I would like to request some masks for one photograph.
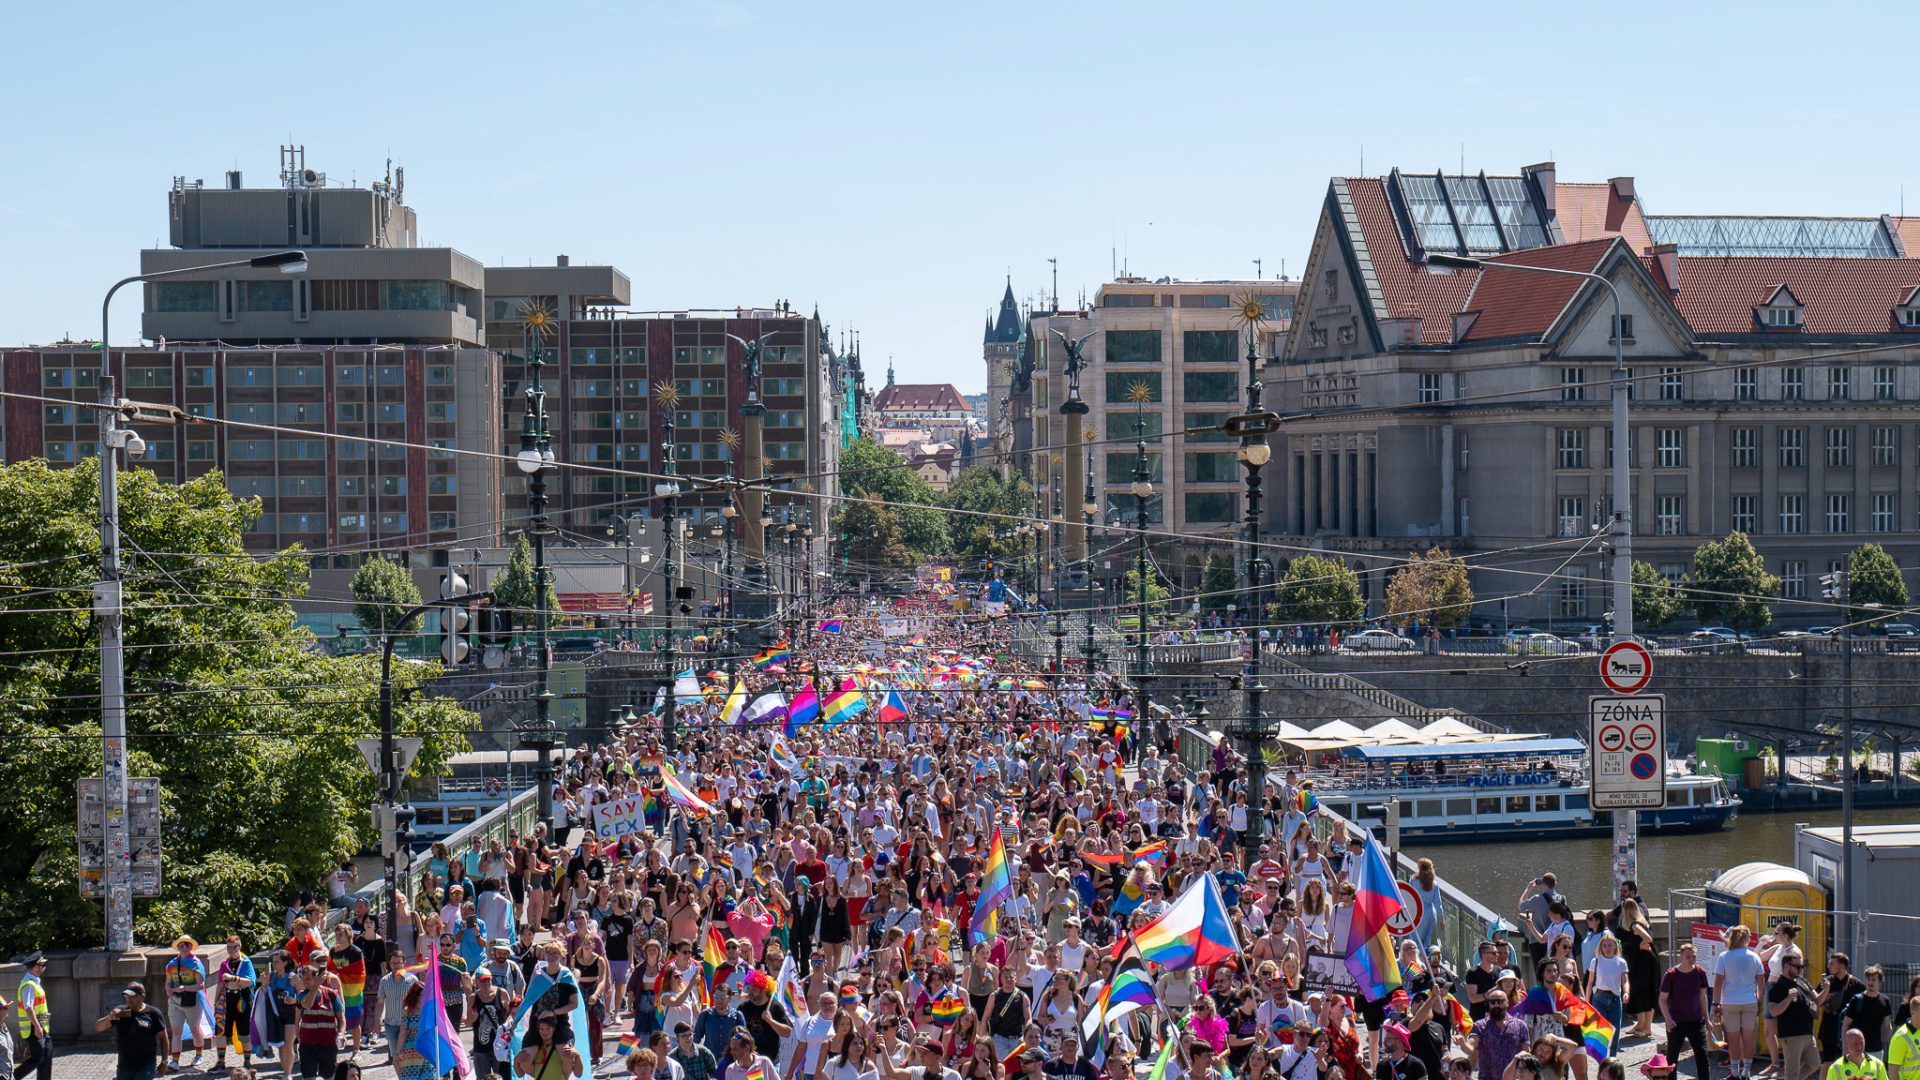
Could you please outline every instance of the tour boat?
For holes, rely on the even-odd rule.
[[[1586,774],[1587,746],[1574,738],[1493,738],[1438,745],[1355,745],[1343,749],[1347,767],[1337,771],[1308,773],[1318,805],[1350,820],[1376,827],[1385,825],[1389,803],[1397,799],[1399,830],[1403,841],[1538,839],[1611,834],[1613,811],[1593,811]],[[1721,777],[1670,770],[1666,778],[1666,807],[1639,811],[1641,832],[1703,832],[1725,828],[1735,820],[1740,803]]]

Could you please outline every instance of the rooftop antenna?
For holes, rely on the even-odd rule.
[[[1051,266],[1052,274],[1052,309],[1058,312],[1058,262],[1057,257],[1049,257],[1047,260]]]
[[[1460,166],[1459,175],[1465,176],[1464,157],[1464,142],[1461,142],[1459,155],[1460,157]]]
[[[1365,151],[1364,144],[1360,145],[1360,160],[1359,175],[1363,177],[1366,175],[1365,158]]]
[[[1255,280],[1263,280],[1263,263],[1262,259],[1257,257],[1252,260],[1256,269]]]

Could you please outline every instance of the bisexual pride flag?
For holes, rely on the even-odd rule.
[[[442,1076],[455,1071],[462,1077],[472,1076],[473,1068],[468,1052],[446,1010],[440,975],[441,969],[437,942],[429,941],[426,975],[422,980],[423,998],[421,1003],[418,1036],[413,1048],[425,1058],[431,1076]]]

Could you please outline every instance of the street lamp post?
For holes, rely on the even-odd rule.
[[[1260,548],[1261,471],[1272,455],[1264,429],[1253,429],[1243,436],[1236,455],[1245,471],[1246,495],[1245,527],[1248,540],[1248,597],[1252,613],[1247,625],[1248,647],[1244,670],[1246,715],[1238,723],[1246,765],[1249,839],[1256,844],[1263,835],[1266,810],[1266,775],[1261,743],[1264,726],[1260,633],[1265,624],[1266,608],[1264,601],[1265,563]],[[1247,353],[1247,416],[1256,418],[1262,414],[1262,383],[1259,377],[1257,347],[1258,319],[1249,321]]]
[[[1150,476],[1144,427],[1144,393],[1132,393],[1136,409],[1136,431],[1137,435],[1135,476],[1130,490],[1136,501],[1138,535],[1137,540],[1138,598],[1135,681],[1136,685],[1135,701],[1138,708],[1134,723],[1144,732],[1153,731],[1150,707],[1150,697],[1147,685],[1149,658],[1148,623],[1149,569],[1148,528],[1148,501],[1153,491]],[[1138,745],[1136,741],[1134,753],[1137,761]]]
[[[125,702],[123,592],[118,521],[118,454],[126,450],[136,457],[145,447],[138,434],[120,427],[121,411],[110,361],[110,316],[112,299],[121,288],[132,283],[238,268],[277,269],[289,275],[307,270],[307,257],[303,251],[289,250],[241,259],[131,275],[112,284],[102,301],[98,400],[100,495],[99,531],[101,540],[100,579],[94,590],[93,612],[97,620],[100,660],[102,748],[102,806],[104,841],[103,891],[106,948],[112,954],[132,949],[131,845],[127,807],[127,740]]]
[[[1853,702],[1853,665],[1854,643],[1852,633],[1853,614],[1849,607],[1850,593],[1850,571],[1842,569],[1822,576],[1823,597],[1833,602],[1838,609],[1837,628],[1843,655],[1841,728],[1842,818],[1841,862],[1838,885],[1838,906],[1849,921],[1848,935],[1836,935],[1835,941],[1852,941],[1859,923],[1853,904],[1853,837],[1856,772],[1854,757]]]
[[[535,711],[534,726],[521,740],[540,755],[536,764],[538,812],[541,822],[553,825],[552,787],[554,771],[551,752],[556,743],[552,714],[550,615],[548,603],[552,575],[546,561],[547,513],[546,473],[554,468],[542,377],[544,362],[541,345],[545,325],[542,312],[534,311],[527,318],[529,384],[525,392],[527,403],[516,466],[528,477],[528,533],[533,554],[537,690],[534,696]]]
[[[678,749],[675,718],[674,682],[675,620],[678,598],[675,587],[676,565],[676,548],[680,539],[675,504],[680,488],[677,480],[673,388],[669,383],[656,388],[656,396],[661,398],[663,478],[655,484],[655,495],[661,500],[665,545],[661,570],[665,597],[661,639],[658,646],[663,691],[662,742],[668,753]]]
[[[607,529],[608,535],[622,540],[624,545],[623,560],[623,592],[626,614],[623,639],[630,638],[635,619],[634,600],[636,585],[633,574],[633,543],[635,536],[644,535],[644,517],[636,514],[618,516],[610,520]]]
[[[1093,478],[1093,451],[1090,445],[1086,452],[1086,469],[1082,507],[1083,535],[1082,552],[1085,563],[1085,630],[1083,646],[1086,678],[1091,682],[1094,658],[1094,567],[1092,555],[1091,538],[1094,519],[1098,511]]]
[[[1513,262],[1493,261],[1439,254],[1428,254],[1427,265],[1448,270],[1492,269],[1575,277],[1595,282],[1607,289],[1612,303],[1611,337],[1614,351],[1614,366],[1611,379],[1612,433],[1611,535],[1613,546],[1612,602],[1613,606],[1613,643],[1631,640],[1634,635],[1631,574],[1632,552],[1631,460],[1629,454],[1629,376],[1624,360],[1620,293],[1612,280],[1596,272],[1534,266]],[[1618,809],[1612,813],[1615,855],[1613,867],[1616,886],[1637,876],[1638,811]]]

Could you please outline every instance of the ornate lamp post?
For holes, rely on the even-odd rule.
[[[552,717],[550,614],[547,603],[552,580],[546,561],[546,537],[549,532],[545,474],[554,468],[542,380],[544,336],[555,328],[554,312],[539,303],[529,303],[522,308],[522,326],[528,353],[529,381],[525,394],[527,403],[516,466],[528,477],[528,528],[534,564],[534,578],[537,691],[534,696],[535,714],[533,725],[522,734],[522,742],[537,752],[538,811],[541,822],[551,825],[553,817],[552,792],[554,769],[550,752],[557,742]]]
[[[1136,501],[1137,534],[1138,601],[1135,678],[1137,711],[1135,721],[1143,731],[1151,731],[1150,698],[1147,684],[1149,661],[1148,619],[1149,574],[1148,523],[1148,501],[1153,494],[1144,428],[1144,404],[1151,395],[1150,388],[1142,381],[1129,388],[1129,397],[1136,407],[1136,430],[1137,436],[1135,477],[1130,490]]]
[[[679,601],[675,587],[680,526],[676,513],[676,498],[681,490],[677,480],[674,410],[678,392],[669,381],[654,386],[654,397],[661,402],[662,442],[662,478],[655,486],[655,494],[661,501],[665,546],[661,572],[664,592],[663,631],[658,645],[662,685],[665,692],[661,722],[663,744],[670,753],[678,748],[673,687],[676,673],[675,654],[675,618]]]
[[[1085,611],[1084,660],[1086,677],[1091,680],[1094,668],[1094,568],[1089,545],[1082,545],[1088,548],[1084,556],[1085,588]],[[1086,466],[1082,510],[1082,522],[1085,535],[1090,538],[1094,520],[1098,510],[1093,478],[1093,451],[1090,445],[1086,452]]]
[[[1263,696],[1265,689],[1260,680],[1261,660],[1260,636],[1266,620],[1265,587],[1265,561],[1260,550],[1261,471],[1272,455],[1264,425],[1247,425],[1236,455],[1245,472],[1246,504],[1244,520],[1248,546],[1247,579],[1251,613],[1247,626],[1248,640],[1244,668],[1246,714],[1238,725],[1247,772],[1246,777],[1249,804],[1248,835],[1255,842],[1263,835],[1266,798],[1266,778],[1261,743],[1264,732]],[[1246,417],[1251,418],[1262,415],[1262,385],[1258,371],[1258,335],[1266,314],[1259,296],[1247,295],[1239,304],[1239,318],[1247,332]]]

